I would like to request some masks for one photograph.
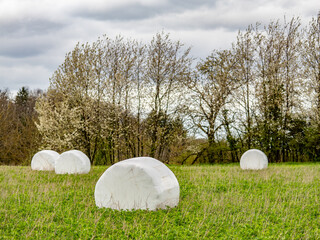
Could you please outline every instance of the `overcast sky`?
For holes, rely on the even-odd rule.
[[[124,37],[132,38],[146,42],[150,41],[155,33],[163,30],[171,35],[172,39],[179,40],[192,48],[192,56],[198,58],[204,58],[215,49],[229,48],[237,35],[238,30],[243,30],[249,25],[258,22],[266,24],[275,19],[283,19],[284,15],[288,18],[298,16],[306,23],[316,16],[320,8],[320,0],[203,0],[0,0],[0,90],[8,88],[13,92],[26,85],[30,89],[46,89],[49,85],[49,79],[53,73],[64,60],[65,54],[73,49],[77,42],[91,42],[97,40],[99,36],[106,35],[112,38],[120,34]]]

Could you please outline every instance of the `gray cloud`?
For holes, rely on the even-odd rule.
[[[33,64],[17,64],[14,66],[0,66],[0,89],[4,89],[8,87],[11,90],[17,90],[23,86],[27,86],[31,89],[41,88],[43,89],[47,88],[48,84],[48,79],[51,75],[50,71],[42,66],[37,65]],[[0,65],[2,61],[0,58]]]
[[[0,21],[0,31],[4,37],[5,34],[7,38],[8,37],[22,37],[38,35],[42,35],[49,34],[53,31],[57,31],[59,29],[63,28],[66,24],[51,21],[46,19],[29,18],[25,18],[19,19],[20,18],[9,21]]]
[[[3,48],[0,48],[0,55],[8,57],[18,58],[22,58],[26,57],[35,56],[41,54],[43,51],[43,49],[38,46],[27,46],[20,44]]]
[[[49,36],[51,35],[37,36],[33,36],[22,38],[23,37],[0,38],[1,43],[0,46],[0,56],[8,57],[13,58],[22,58],[33,57],[38,56],[44,54],[51,49],[58,45],[59,42],[54,39]]]
[[[180,29],[197,29],[212,30],[221,28],[225,28],[231,31],[236,31],[240,29],[244,29],[250,24],[254,24],[257,22],[267,22],[271,19],[281,18],[286,14],[290,14],[297,11],[297,9],[301,9],[301,3],[298,1],[293,1],[291,6],[287,0],[277,1],[255,0],[257,1],[247,0],[236,1],[230,0],[216,0],[212,1],[208,0],[173,0],[161,2],[150,2],[152,3],[138,1],[115,5],[106,4],[95,7],[89,7],[85,5],[75,9],[71,14],[76,17],[84,19],[92,19],[104,22],[112,22],[117,28],[132,28],[136,29],[143,28],[147,29],[158,28],[162,28],[175,30]]]
[[[135,3],[137,4],[131,4],[127,6],[121,7],[116,7],[112,9],[100,9],[95,11],[81,12],[77,14],[83,17],[87,17],[100,20],[110,20],[125,21],[147,19],[152,17],[158,14],[160,14],[159,10],[155,9],[154,7],[146,6],[143,5],[139,3]]]
[[[165,15],[171,13],[180,13],[186,10],[190,9],[194,9],[204,7],[214,7],[217,1],[203,0],[198,1],[194,0],[170,0],[172,1],[165,2],[161,4],[150,4],[138,2],[130,3],[125,5],[112,7],[107,4],[98,8],[89,9],[84,7],[76,10],[73,14],[78,17],[87,18],[91,18],[99,20],[106,20],[127,21],[146,20],[161,15]]]
[[[53,37],[59,36],[54,34],[56,33],[67,25],[45,19],[33,18],[19,18],[18,18],[5,21],[3,20],[0,21],[0,33],[1,31],[0,40],[1,41],[0,48],[0,56],[3,56],[15,58],[24,58],[33,56],[37,56],[44,53],[55,46],[57,41]]]

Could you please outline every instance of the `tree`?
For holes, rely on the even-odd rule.
[[[77,44],[73,51],[67,54],[64,63],[56,70],[51,79],[47,95],[40,99],[37,105],[39,120],[38,128],[44,138],[44,146],[50,146],[60,151],[71,148],[76,148],[85,152],[90,158],[93,163],[97,161],[111,164],[122,159],[149,154],[160,159],[169,158],[167,152],[169,145],[175,142],[176,131],[174,126],[177,118],[175,103],[178,90],[178,85],[188,74],[190,66],[189,49],[184,51],[180,42],[173,43],[164,33],[158,35],[147,45],[118,37],[113,40],[105,37],[91,44]],[[154,117],[150,120],[145,120],[150,114]],[[153,104],[148,106],[147,101]]]
[[[262,134],[255,139],[260,139],[260,147],[265,150],[268,156],[271,161],[285,161],[290,151],[288,144],[289,125],[294,114],[298,113],[294,111],[297,109],[299,100],[299,75],[298,66],[300,65],[299,50],[301,45],[300,26],[300,20],[297,18],[293,18],[288,22],[285,21],[283,25],[279,21],[271,22],[265,27],[263,32],[257,32],[255,37],[256,41],[257,57],[257,72],[258,80],[256,86],[256,94],[258,102],[259,111],[255,117],[257,121],[256,132]]]
[[[15,163],[19,162],[21,156],[17,156],[15,149],[16,149],[19,143],[18,141],[19,139],[17,123],[16,119],[14,103],[10,101],[9,94],[9,90],[1,91],[0,92],[0,147],[1,151],[0,160],[2,164],[6,164]]]
[[[307,113],[307,118],[309,118],[310,126],[307,130],[307,140],[308,154],[312,160],[313,159],[319,160],[320,156],[320,11],[318,14],[318,19],[314,18],[310,21],[308,26],[306,30],[306,37],[303,43],[302,60],[304,68],[304,77],[307,86],[306,95],[311,97],[311,111]]]
[[[213,149],[215,145],[215,135],[222,125],[222,123],[218,121],[218,117],[222,110],[230,101],[231,93],[238,87],[238,83],[234,75],[234,70],[236,62],[232,52],[229,50],[223,50],[221,51],[215,51],[208,57],[197,65],[197,73],[194,78],[189,78],[186,85],[192,93],[191,98],[194,104],[191,106],[190,111],[192,120],[197,127],[205,134],[208,140],[208,146],[198,154],[202,155],[203,151]],[[213,158],[212,153],[209,156],[211,162]]]
[[[169,34],[161,33],[156,34],[147,49],[145,78],[150,90],[149,95],[151,112],[148,116],[152,116],[152,121],[148,122],[148,126],[151,130],[149,134],[151,140],[150,145],[150,156],[162,159],[164,147],[167,143],[165,134],[166,130],[161,130],[158,126],[167,126],[167,122],[169,122],[168,116],[176,114],[179,104],[179,90],[182,86],[182,82],[189,78],[192,59],[189,55],[190,51],[190,48],[183,50],[183,44],[178,41],[173,43],[170,39]]]
[[[297,113],[295,109],[298,109],[299,103],[301,98],[300,95],[301,89],[299,89],[300,85],[301,73],[299,70],[301,65],[300,56],[301,42],[300,19],[293,17],[290,21],[284,23],[284,56],[283,65],[284,69],[283,74],[283,81],[284,101],[282,109],[283,113],[282,127],[281,132],[281,154],[283,163],[288,157],[291,151],[289,144],[289,140],[291,136],[289,135],[291,126],[289,125],[294,122],[293,119]]]
[[[30,92],[26,87],[22,87],[17,94],[14,101],[10,98],[10,94],[9,90],[4,91],[0,91],[0,149],[1,147],[0,156],[0,163],[5,164],[29,164],[32,156],[37,150],[39,145],[39,135],[34,122],[37,121],[37,115],[34,109],[35,102],[38,96],[34,93]]]
[[[40,99],[37,105],[37,110],[40,116],[39,119],[38,129],[42,133],[44,141],[44,145],[60,151],[68,149],[75,146],[86,153],[92,161],[95,157],[97,146],[97,125],[97,114],[99,114],[93,106],[99,105],[96,100],[95,82],[97,73],[93,67],[95,59],[94,49],[87,44],[83,45],[77,44],[74,50],[67,54],[64,62],[55,72],[53,76],[50,80],[50,86],[47,95]]]
[[[318,123],[320,122],[320,12],[317,19],[313,18],[310,22],[308,27],[306,30],[306,38],[303,45],[302,60],[304,66],[305,66],[304,70],[305,78],[309,80],[308,85],[309,94],[313,97],[312,102],[313,107],[314,111],[313,120]],[[320,129],[320,123],[318,128]]]
[[[240,123],[239,129],[245,141],[244,146],[246,149],[250,149],[253,145],[253,137],[254,111],[255,113],[254,106],[255,103],[254,98],[254,85],[256,77],[256,53],[255,36],[258,24],[255,30],[252,26],[248,27],[245,32],[239,32],[238,34],[236,43],[233,46],[233,50],[235,53],[235,57],[237,60],[236,65],[236,69],[234,74],[237,79],[241,83],[238,89],[231,94],[233,94],[234,104],[233,109],[237,111],[238,120]]]

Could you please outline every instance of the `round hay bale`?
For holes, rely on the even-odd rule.
[[[249,169],[256,170],[263,169],[268,167],[268,159],[266,155],[261,151],[256,149],[251,149],[247,151],[241,156],[240,163],[240,167],[243,169]]]
[[[165,209],[168,207],[173,207],[178,206],[180,189],[178,181],[172,171],[165,165],[161,162],[153,158],[147,157],[138,157],[119,162],[108,168],[103,174],[98,181],[95,188],[95,201],[97,206],[100,207],[110,208],[119,210],[146,209],[152,210],[161,209]]]
[[[91,167],[91,164],[89,158],[82,152],[78,150],[71,150],[63,153],[60,156],[56,161],[55,168],[55,172],[58,174],[85,174],[89,172]]]
[[[38,152],[33,156],[33,157],[31,161],[31,168],[32,170],[49,171],[53,171],[55,168],[55,161],[59,158],[60,154],[56,152],[51,150],[43,150]]]

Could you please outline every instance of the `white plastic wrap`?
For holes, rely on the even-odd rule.
[[[249,169],[256,170],[263,169],[268,167],[268,161],[267,157],[262,151],[255,149],[250,149],[243,154],[240,160],[240,167],[243,169]]]
[[[89,158],[82,152],[78,150],[71,150],[63,153],[60,156],[56,161],[55,166],[55,172],[58,174],[85,174],[89,172],[91,167],[91,164]]]
[[[165,165],[161,162],[153,158],[147,157],[138,157],[119,162],[108,168],[103,174],[98,181],[95,188],[95,201],[97,206],[100,207],[110,208],[119,210],[146,209],[152,210],[161,209],[166,209],[167,207],[173,207],[178,206],[180,189],[178,181],[172,171]]]
[[[59,157],[59,153],[56,152],[51,150],[44,150],[40,151],[34,155],[31,161],[31,169],[34,170],[49,171],[53,171],[55,166],[55,162]]]

